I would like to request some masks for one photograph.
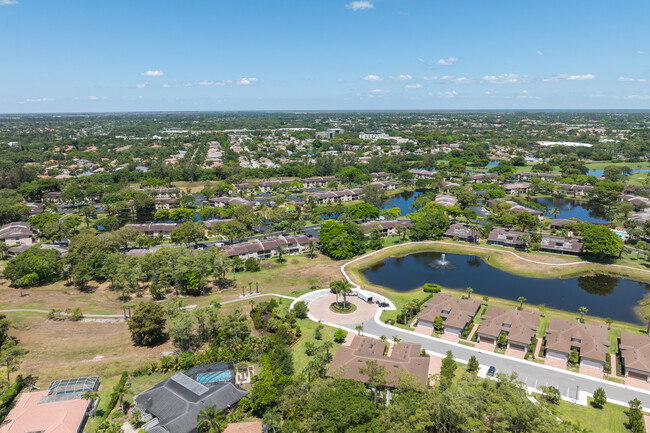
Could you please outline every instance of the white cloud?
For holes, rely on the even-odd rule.
[[[540,97],[536,96],[529,95],[529,94],[528,90],[523,90],[520,94],[515,97],[518,99],[541,99]]]
[[[363,76],[363,80],[368,81],[382,81],[382,78],[377,75],[376,75],[371,74],[364,77]]]
[[[346,5],[346,7],[355,11],[362,10],[370,9],[374,9],[374,5],[369,1],[352,1],[352,2]]]
[[[453,98],[457,96],[459,94],[455,91],[447,91],[445,92],[439,92],[438,95],[439,97],[448,98]]]
[[[494,75],[486,75],[482,77],[481,81],[493,84],[517,84],[524,83],[530,81],[530,77],[523,75],[511,73],[506,74]]]
[[[100,99],[96,96],[92,95],[88,97],[90,101],[91,100],[94,101]]]
[[[148,70],[148,71],[140,73],[141,76],[155,77],[159,77],[164,75],[165,74],[161,71],[157,70]]]
[[[403,75],[396,76],[392,76],[389,78],[395,81],[400,81],[411,80],[412,78],[412,76],[407,74],[401,74]]]
[[[258,79],[253,77],[249,78],[242,78],[236,82],[238,83],[236,84],[243,85],[251,85],[258,81]]]
[[[199,87],[200,86],[224,86],[233,82],[230,80],[212,81],[214,80],[203,80],[198,82]]]
[[[386,93],[386,91],[382,89],[373,89],[371,92],[371,93],[378,94]]]
[[[632,82],[637,81],[633,78],[620,76],[618,79],[618,81],[623,82]]]
[[[646,54],[645,52],[641,50],[637,50],[636,53],[638,55],[642,55]]]
[[[0,0],[0,6],[16,5],[20,3],[19,2],[15,0]]]
[[[424,64],[426,63],[426,60],[422,58],[417,58],[417,61]]]
[[[450,57],[446,59],[440,59],[435,63],[438,65],[445,66],[452,65],[458,61],[458,58],[452,57]]]
[[[143,99],[143,96],[138,96],[138,99]]]
[[[136,84],[136,87],[140,89],[144,88],[148,86],[148,83],[138,83],[140,84]]]
[[[427,77],[423,77],[423,79],[429,81],[433,81],[438,80],[439,77],[435,76],[431,76]]]
[[[536,54],[539,56],[543,56],[544,54],[541,50],[537,50]]]
[[[635,95],[630,95],[625,97],[624,99],[641,100],[648,100],[650,99],[650,95],[639,95],[633,94]]]
[[[590,80],[595,79],[595,75],[591,74],[574,75],[562,74],[558,74],[552,77],[543,79],[544,82],[548,82],[571,81],[579,81]]]
[[[419,89],[423,87],[422,85],[418,83],[419,84],[406,85],[405,88],[408,89]]]
[[[46,97],[44,98],[28,98],[23,102],[30,103],[40,103],[51,102],[55,100],[54,98],[50,98]]]

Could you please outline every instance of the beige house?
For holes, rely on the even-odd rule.
[[[477,299],[462,299],[453,297],[447,293],[439,292],[432,299],[425,304],[417,319],[417,326],[433,329],[435,318],[438,316],[442,318],[444,326],[444,332],[457,335],[460,335],[471,322],[481,306],[481,301]]]
[[[4,242],[7,245],[25,245],[30,246],[33,242],[33,233],[30,224],[27,222],[11,222],[0,227],[0,241]]]
[[[539,312],[513,310],[497,306],[490,306],[483,316],[477,333],[479,341],[489,342],[496,346],[499,335],[504,331],[507,336],[507,347],[525,351],[536,333],[540,316]]]
[[[632,377],[650,382],[650,336],[646,335],[634,334],[626,332],[621,332],[619,347],[623,368],[626,377]]]
[[[603,325],[587,324],[569,321],[557,318],[551,318],[546,331],[546,357],[553,358],[568,362],[569,355],[573,349],[577,350],[580,356],[580,365],[594,368],[603,369],[608,355],[609,345],[607,326]]]

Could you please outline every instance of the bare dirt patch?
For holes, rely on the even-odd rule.
[[[152,348],[136,347],[132,344],[126,323],[73,322],[69,321],[51,321],[39,315],[23,318],[18,327],[10,331],[29,352],[25,357],[20,369],[21,373],[36,376],[38,384],[44,385],[57,378],[93,375],[112,376],[159,359],[163,351],[174,351],[172,344],[168,343]]]

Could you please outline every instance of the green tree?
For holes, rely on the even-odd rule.
[[[166,322],[164,308],[154,301],[148,301],[142,302],[136,307],[132,316],[127,323],[133,340],[136,345],[149,346],[154,346],[165,340],[165,326]]]
[[[283,258],[287,253],[287,252],[286,248],[282,245],[279,245],[276,250],[278,258],[278,262],[281,263],[282,263],[287,260]]]
[[[256,414],[262,416],[269,410],[277,405],[280,397],[277,389],[270,380],[265,379],[255,383],[250,395],[251,403],[251,407]]]
[[[442,390],[446,390],[450,387],[455,376],[455,372],[457,368],[457,365],[452,352],[447,350],[446,356],[442,362],[440,374],[439,385]]]
[[[314,258],[316,254],[317,248],[317,243],[312,240],[310,240],[307,246],[307,251],[309,258]]]
[[[437,315],[434,319],[434,327],[435,331],[440,332],[442,332],[444,329],[444,323],[442,317],[438,316]]]
[[[196,245],[199,241],[205,239],[205,224],[201,222],[186,221],[180,226],[172,230],[170,237],[173,243],[182,243],[189,247],[192,244]]]
[[[373,392],[373,400],[376,408],[379,404],[378,398],[385,387],[387,383],[387,374],[386,369],[382,366],[378,365],[377,360],[367,361],[365,367],[359,367],[359,373],[368,377],[367,383]]]
[[[570,364],[574,365],[578,365],[579,363],[580,357],[578,352],[576,349],[572,349],[569,355],[569,360]]]
[[[10,382],[10,373],[16,371],[21,363],[21,359],[27,352],[25,349],[19,346],[15,339],[6,337],[0,349],[0,364],[5,366],[7,374],[7,382]]]
[[[636,398],[628,402],[629,408],[627,413],[628,417],[629,426],[632,432],[633,433],[645,433],[646,429],[645,428],[644,417],[643,415],[641,402]]]
[[[602,225],[595,225],[587,223],[578,224],[578,229],[581,233],[584,246],[587,252],[594,254],[598,254],[601,260],[607,255],[614,256],[619,254],[623,247],[623,242],[620,237],[606,226]]]
[[[556,405],[561,401],[561,394],[558,388],[551,386],[543,386],[539,388],[543,393],[544,399],[549,403]]]
[[[333,337],[335,342],[336,341],[338,343],[342,343],[345,339],[347,336],[347,332],[344,330],[339,328],[335,331]]]
[[[521,296],[519,298],[518,296],[517,302],[519,302],[519,306],[518,308],[519,310],[523,310],[523,305],[526,301],[527,299],[525,297]]]
[[[223,410],[217,410],[215,405],[205,407],[197,414],[197,431],[201,433],[221,433],[225,428],[227,424],[227,413]]]
[[[600,408],[602,409],[605,404],[607,403],[606,394],[602,387],[599,387],[594,391],[593,396],[593,403],[595,407]]]
[[[477,359],[473,354],[468,361],[467,371],[471,373],[475,373],[477,372],[479,367],[479,363]]]

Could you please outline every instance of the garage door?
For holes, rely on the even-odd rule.
[[[628,377],[645,381],[647,381],[648,377],[646,374],[638,373],[640,372],[630,371],[628,369]]]
[[[494,338],[487,337],[481,336],[480,338],[480,342],[488,343],[491,344],[495,344],[495,342]]]
[[[461,331],[460,330],[455,328],[445,327],[445,333],[447,333],[455,335],[460,335],[461,333]]]
[[[433,323],[425,320],[418,320],[417,325],[418,326],[427,328],[432,329],[434,328]]]
[[[603,365],[603,363],[598,362],[598,361],[586,359],[582,359],[580,363],[581,366],[591,367],[593,368],[602,369]]]
[[[561,360],[565,362],[568,360],[568,355],[566,355],[562,353],[555,352],[550,350],[547,350],[546,357],[556,359]]]
[[[512,342],[511,341],[509,348],[512,349],[522,351],[526,351],[526,347],[527,346]]]

